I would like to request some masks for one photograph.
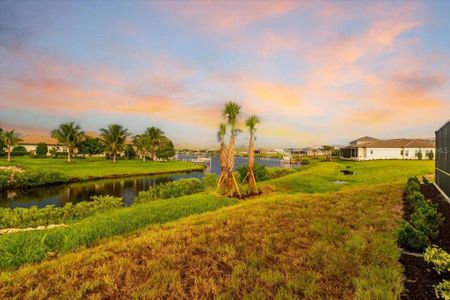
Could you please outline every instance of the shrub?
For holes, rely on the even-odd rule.
[[[446,300],[449,300],[450,298],[450,280],[445,280],[435,286],[435,293],[437,298],[442,298]]]
[[[419,192],[420,192],[420,182],[417,177],[413,176],[415,177],[410,177],[407,181],[405,192],[406,195],[408,195],[414,192],[414,191]]]
[[[21,146],[17,146],[12,149],[11,155],[14,156],[24,156],[28,154],[28,152],[25,147],[20,145]]]
[[[55,184],[68,182],[69,178],[65,176],[58,172],[42,170],[31,170],[23,172],[16,174],[14,182],[10,183],[16,188],[26,188],[46,185],[51,184]]]
[[[214,173],[209,173],[202,179],[203,181],[204,186],[207,188],[213,188],[215,189],[218,183],[218,176]]]
[[[435,239],[438,235],[439,231],[439,228],[442,224],[443,220],[443,216],[437,211],[436,207],[432,205],[426,201],[422,201],[416,203],[414,208],[415,210],[413,214],[411,215],[410,220],[413,226],[417,229],[421,231],[431,239]]]
[[[268,170],[267,178],[270,179],[278,178],[292,173],[296,172],[297,170],[293,168],[285,168],[279,167],[275,167],[273,168],[268,168],[267,172]]]
[[[6,190],[9,186],[9,181],[12,174],[11,173],[11,172],[0,170],[0,191],[2,190]]]
[[[420,150],[416,155],[418,159],[418,160],[422,160],[423,156],[422,152]]]
[[[425,198],[422,193],[414,190],[414,191],[410,192],[412,193],[407,194],[406,199],[407,202],[414,206],[418,204],[419,203],[426,202]]]
[[[431,150],[425,155],[427,156],[429,160],[433,160],[434,158],[434,154],[433,150]]]
[[[35,206],[28,208],[0,208],[0,228],[20,228],[33,227],[45,225],[61,223],[70,220],[79,219],[96,213],[105,211],[123,206],[123,199],[110,196],[91,196],[92,201],[84,201],[76,204],[68,203],[61,207],[57,207],[50,205],[43,208],[38,208]]]
[[[310,161],[308,158],[304,158],[300,160],[300,164],[303,165],[310,165],[311,162]]]
[[[397,233],[399,242],[402,246],[411,248],[419,250],[423,250],[430,245],[430,241],[428,237],[422,232],[413,227],[409,222],[403,221]]]
[[[38,143],[36,147],[36,152],[35,150],[36,156],[41,157],[45,157],[47,155],[48,151],[48,147],[46,143]]]
[[[188,178],[186,179],[182,179],[151,187],[148,191],[144,191],[140,192],[137,198],[138,201],[146,201],[160,199],[176,198],[184,195],[188,195],[196,193],[203,191],[205,187],[203,183],[200,179],[196,178]]]
[[[269,179],[267,168],[266,166],[261,164],[255,163],[254,168],[254,172],[255,180],[257,181],[261,181]],[[245,179],[244,183],[245,182],[248,182],[248,175],[247,177],[248,171],[248,165],[246,164],[237,168],[237,172],[239,173],[241,180],[241,181]]]
[[[424,254],[424,260],[429,263],[433,263],[435,271],[439,274],[443,272],[450,272],[450,254],[443,250],[435,246],[432,246],[427,248]]]

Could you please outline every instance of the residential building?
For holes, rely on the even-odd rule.
[[[419,159],[419,152],[421,153],[423,159],[427,159],[430,152],[435,152],[435,143],[430,139],[408,139],[404,138],[384,140],[366,136],[350,142],[350,145],[340,149],[341,153],[341,159],[354,160],[365,160],[388,159]]]

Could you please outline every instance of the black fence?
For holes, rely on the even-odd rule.
[[[450,134],[450,120],[436,132],[436,157],[435,162],[436,166],[435,175],[436,179],[436,183],[450,198]]]

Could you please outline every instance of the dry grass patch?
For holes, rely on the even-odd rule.
[[[335,193],[308,195],[287,195],[275,194],[247,201],[238,205],[145,230],[132,237],[117,238],[100,246],[83,250],[35,265],[26,266],[14,272],[1,274],[0,283],[0,298],[10,297],[47,299],[52,297],[72,299],[90,298],[115,299],[121,298],[174,299],[216,298],[221,299],[267,299],[324,298],[351,299],[356,297],[365,299],[398,297],[401,291],[401,267],[398,261],[399,253],[393,232],[401,218],[401,186],[384,186],[358,188]]]

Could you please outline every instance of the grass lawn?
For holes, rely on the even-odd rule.
[[[3,267],[14,267],[30,261],[38,261],[52,253],[69,252],[36,264],[26,265],[14,271],[4,271],[0,276],[0,299],[15,296],[22,298],[151,298],[210,298],[229,299],[244,298],[259,299],[270,298],[397,299],[402,291],[402,269],[398,261],[399,253],[394,232],[401,220],[402,194],[405,180],[411,175],[430,175],[434,165],[432,161],[396,161],[344,162],[338,161],[313,164],[296,173],[260,184],[262,189],[275,191],[242,201],[232,200],[207,193],[137,205],[88,218],[74,223],[68,228],[50,230],[45,232],[29,232],[0,237],[0,259]],[[339,172],[344,169],[354,170],[354,175],[344,176]],[[83,245],[92,245],[86,249],[72,250]],[[335,180],[346,180],[347,184],[336,184]],[[202,215],[187,216],[208,211]],[[125,236],[116,236],[133,231]]]
[[[371,299],[392,299],[398,296],[402,289],[402,270],[398,261],[399,253],[393,232],[400,220],[402,185],[389,185],[351,189],[335,193],[286,195],[277,193],[241,203],[234,206],[149,229],[132,236],[116,238],[94,248],[86,249],[35,265],[27,266],[13,273],[3,273],[0,282],[0,298],[12,297],[42,299],[55,297],[71,299],[94,298],[189,299],[218,297],[224,299],[304,298],[309,299],[325,298],[346,299],[358,298]]]
[[[57,171],[72,178],[88,179],[90,177],[101,177],[117,175],[148,174],[155,174],[173,172],[177,172],[193,170],[203,170],[202,166],[196,165],[188,162],[176,161],[162,162],[146,161],[145,163],[139,160],[119,160],[114,164],[109,160],[102,158],[95,158],[91,161],[88,159],[75,159],[70,163],[63,159],[41,158],[19,157],[13,157],[10,163],[6,162],[6,158],[0,158],[0,166],[14,165],[33,170],[46,170]]]

